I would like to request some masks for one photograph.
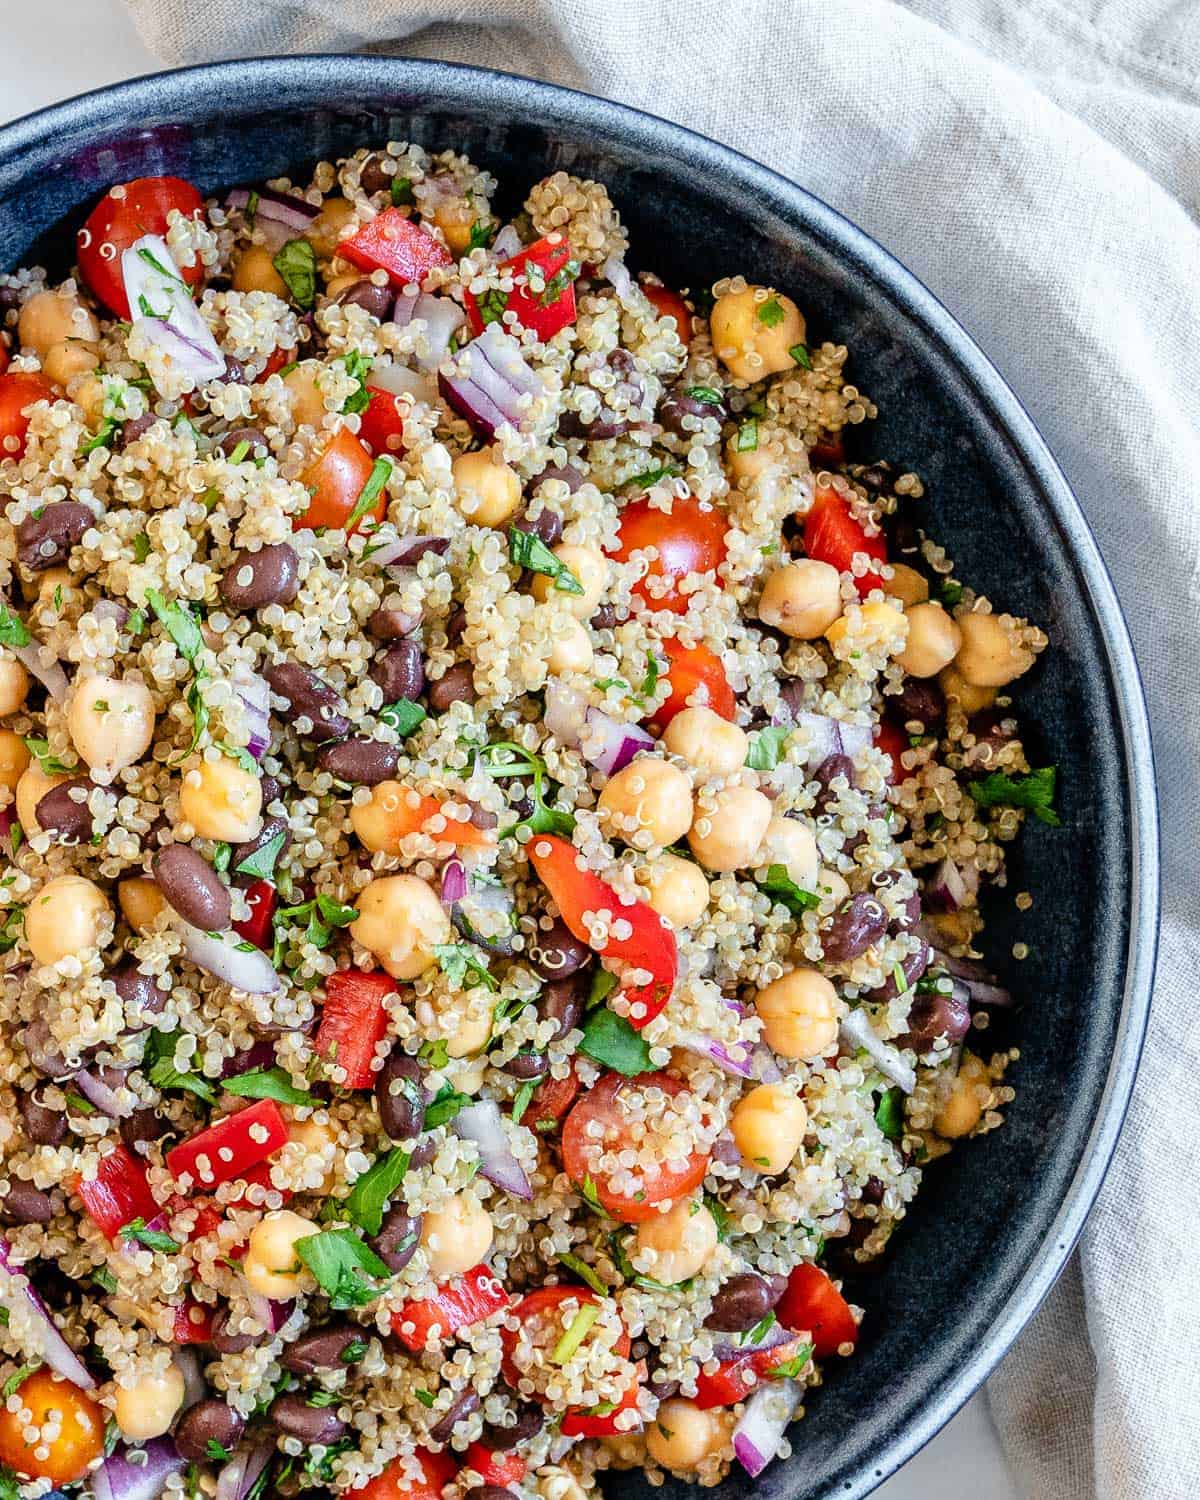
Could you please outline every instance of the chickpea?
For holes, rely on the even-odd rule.
[[[661,1403],[655,1418],[645,1430],[645,1444],[649,1455],[662,1467],[677,1471],[693,1471],[724,1442],[724,1426],[717,1411],[702,1409],[686,1398],[674,1397]]]
[[[442,231],[449,249],[457,256],[463,255],[469,247],[472,227],[477,217],[474,207],[465,196],[446,196],[438,196],[432,215],[432,222]]]
[[[688,928],[701,919],[707,910],[710,892],[707,879],[697,865],[675,854],[664,852],[647,867],[647,887],[650,906],[676,929]]]
[[[43,357],[56,345],[69,339],[82,339],[93,343],[99,340],[101,330],[96,318],[73,293],[65,293],[60,290],[45,290],[28,299],[21,308],[18,324],[18,340],[20,345]]]
[[[89,879],[76,875],[60,875],[47,881],[26,908],[25,935],[30,949],[39,964],[51,965],[68,956],[79,957],[98,948],[106,938],[112,914],[110,905],[102,890]]]
[[[243,769],[232,757],[222,756],[213,761],[203,759],[194,763],[183,775],[180,793],[181,815],[199,836],[232,843],[244,842],[254,837],[261,827],[262,790],[259,777]]]
[[[977,686],[967,683],[953,665],[944,669],[939,675],[938,680],[946,699],[955,701],[962,713],[969,715],[979,712],[994,705],[997,695],[997,688]]]
[[[954,659],[954,667],[962,678],[972,686],[987,688],[1003,687],[1022,675],[1033,664],[1034,655],[1009,632],[995,615],[970,613],[959,618],[958,624],[961,635],[961,644]]]
[[[962,636],[958,623],[937,603],[926,602],[908,608],[909,635],[904,650],[897,656],[897,662],[908,675],[919,678],[933,677],[952,662],[961,644]]]
[[[728,872],[753,865],[772,817],[772,804],[764,794],[750,787],[735,785],[716,793],[714,808],[710,812],[701,807],[687,836],[690,848],[701,865],[714,872]]]
[[[738,447],[739,435],[736,431],[726,444],[725,453],[727,467],[735,479],[742,485],[754,482],[770,470],[779,466],[780,455],[775,446],[765,439],[762,423],[757,426],[756,443],[753,448],[745,449]]]
[[[744,766],[749,749],[749,739],[740,727],[721,717],[705,705],[684,708],[671,719],[662,736],[662,745],[696,769],[729,777]]]
[[[76,750],[89,767],[109,781],[119,772],[137,763],[149,748],[153,739],[155,724],[155,707],[149,690],[142,682],[94,674],[78,679],[67,712],[67,727]]]
[[[487,448],[461,454],[454,459],[452,467],[458,509],[467,521],[481,526],[498,527],[507,523],[517,510],[521,502],[522,490],[520,478],[512,467],[503,461],[498,449]]]
[[[821,637],[842,613],[839,571],[830,564],[807,557],[780,565],[767,578],[760,597],[758,609],[759,618],[792,639],[813,640]]]
[[[451,925],[445,909],[430,885],[419,877],[408,874],[377,877],[360,893],[358,900],[359,915],[349,929],[355,940],[378,958],[386,971],[399,980],[412,980],[434,963],[433,947],[451,942]]]
[[[94,429],[99,427],[103,420],[107,394],[103,381],[93,374],[88,374],[77,381],[71,393],[71,398],[75,405],[79,407],[90,427]]]
[[[44,773],[38,760],[32,758],[20,776],[15,791],[17,817],[26,836],[31,837],[42,830],[36,818],[36,806],[49,790],[72,778],[65,775],[50,776]]]
[[[555,588],[553,580],[546,574],[535,574],[530,586],[534,598],[543,603],[551,599],[561,603],[580,619],[588,619],[595,613],[608,582],[610,569],[608,559],[593,547],[568,543],[562,543],[552,549],[556,558],[568,568],[583,588],[583,594],[571,594]]]
[[[448,1055],[453,1058],[469,1057],[479,1053],[487,1044],[491,1036],[493,1021],[492,1006],[463,996],[451,1015],[455,1028],[452,1034],[446,1039]]]
[[[281,378],[291,398],[293,416],[297,426],[307,425],[318,429],[322,427],[328,411],[325,395],[320,387],[318,379],[322,366],[318,360],[308,360],[299,364]]]
[[[907,623],[905,615],[891,604],[880,601],[869,601],[859,606],[858,623],[854,624],[851,616],[842,615],[826,628],[825,637],[841,660],[850,650],[858,650],[865,646],[871,650],[886,645],[892,652],[902,646],[907,634]]]
[[[789,351],[806,340],[805,319],[792,299],[769,288],[749,286],[739,292],[727,292],[717,299],[711,314],[711,332],[714,351],[736,379],[751,382],[794,368],[797,362]]]
[[[28,693],[30,682],[29,674],[21,662],[10,656],[0,656],[0,716],[6,716],[20,710],[23,706]]]
[[[830,867],[822,867],[818,876],[817,893],[821,896],[822,910],[827,911],[836,909],[849,899],[850,893],[848,883],[840,872]]]
[[[820,858],[814,835],[808,827],[797,819],[781,815],[771,815],[762,844],[755,858],[759,865],[783,865],[789,878],[804,890],[815,893],[820,871]]]
[[[264,246],[251,245],[242,254],[233,272],[232,283],[234,290],[241,293],[268,292],[285,301],[290,298],[287,285],[274,266],[272,253]]]
[[[30,753],[22,739],[13,730],[0,730],[0,785],[15,793],[20,780],[31,760]]]
[[[266,1213],[249,1234],[246,1253],[241,1263],[243,1274],[252,1291],[273,1300],[288,1300],[311,1288],[311,1279],[295,1249],[296,1241],[318,1233],[318,1225],[290,1209],[280,1209]]]
[[[42,371],[52,383],[66,389],[77,376],[93,372],[100,365],[100,353],[96,346],[86,341],[69,339],[54,344],[42,359]]]
[[[557,675],[572,672],[587,673],[594,663],[594,650],[590,634],[585,624],[575,616],[564,612],[551,625],[552,643],[547,662],[548,669]]]
[[[930,591],[927,579],[919,572],[903,563],[891,564],[893,576],[884,586],[886,594],[900,600],[906,609],[928,601]]]
[[[936,1133],[945,1139],[960,1139],[972,1133],[978,1125],[983,1113],[984,1102],[981,1095],[990,1090],[990,1080],[986,1066],[977,1056],[968,1053],[964,1055],[948,1096],[932,1123]]]
[[[763,1023],[763,1035],[769,1047],[781,1057],[794,1060],[811,1060],[828,1053],[836,1043],[838,1032],[836,992],[832,983],[815,969],[799,967],[759,990],[755,999],[756,1012]]]
[[[324,203],[320,211],[304,232],[304,236],[313,246],[318,256],[324,260],[331,260],[339,244],[353,233],[357,218],[356,209],[352,203],[343,198],[331,198]]]
[[[148,877],[136,876],[121,880],[118,885],[118,900],[122,913],[130,927],[140,936],[154,929],[158,915],[169,908],[156,882]]]
[[[490,1214],[474,1195],[468,1192],[455,1195],[441,1208],[424,1214],[420,1240],[428,1258],[430,1274],[435,1281],[441,1281],[460,1275],[483,1261],[493,1242],[494,1230]]]
[[[639,757],[609,779],[598,798],[600,814],[608,816],[609,832],[636,847],[666,846],[681,838],[691,826],[693,819],[692,785],[686,773],[669,761],[647,755]]]
[[[129,1387],[119,1384],[115,1388],[114,1416],[123,1436],[131,1442],[142,1443],[164,1435],[169,1429],[184,1399],[185,1389],[184,1377],[178,1365],[171,1363],[162,1371],[146,1371]]]
[[[771,1176],[784,1171],[800,1149],[807,1126],[807,1111],[803,1102],[783,1084],[763,1084],[754,1088],[739,1101],[732,1113],[730,1128],[744,1166]]]
[[[54,567],[36,575],[36,591],[34,595],[36,607],[40,610],[50,608],[56,616],[60,611],[55,603],[55,593],[61,589],[63,598],[71,591],[78,589],[78,581],[68,567]]]
[[[536,1490],[542,1500],[589,1500],[589,1492],[584,1489],[575,1475],[567,1466],[561,1465],[546,1465],[537,1471]]]
[[[325,1175],[321,1182],[307,1190],[328,1196],[336,1185],[338,1177],[334,1152],[337,1138],[331,1125],[311,1117],[305,1120],[288,1119],[289,1146],[301,1148],[295,1155],[309,1164],[317,1157],[328,1163]]]
[[[703,1270],[718,1243],[718,1231],[713,1217],[700,1199],[689,1198],[678,1201],[665,1213],[656,1213],[638,1225],[636,1236],[637,1264],[653,1279],[668,1285],[683,1281]],[[648,1256],[641,1260],[642,1252],[654,1252],[653,1263]]]

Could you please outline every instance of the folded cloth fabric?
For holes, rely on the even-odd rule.
[[[1200,224],[1200,7],[1183,0],[857,0],[321,0],[209,0],[127,0],[150,47],[169,63],[288,50],[374,50],[472,61],[570,84],[673,118],[772,165],[848,214],[914,270],[966,325],[1032,410],[1088,514],[1128,612],[1155,723],[1164,836],[1164,922],[1154,1015],[1130,1121],[1075,1264],[991,1382],[991,1403],[1020,1486],[1036,1500],[1178,1500],[1200,1490],[1200,1255],[1200,1208],[1193,1188],[1200,1100],[1200,1011],[1193,994],[1200,963],[1200,903],[1193,848],[1200,828],[1200,716],[1195,679],[1200,650]]]

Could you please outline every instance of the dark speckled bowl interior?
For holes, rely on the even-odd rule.
[[[928,524],[969,578],[1005,607],[1044,624],[1053,645],[1019,693],[1039,762],[1060,766],[1062,829],[1030,825],[1011,858],[1010,891],[1030,889],[1038,898],[1019,926],[1030,957],[1016,965],[1008,955],[1017,936],[1011,906],[997,905],[985,947],[1024,1002],[990,1034],[1022,1050],[1006,1127],[969,1144],[933,1168],[882,1272],[854,1291],[868,1309],[857,1357],[832,1369],[793,1437],[796,1456],[753,1483],[735,1474],[720,1491],[731,1499],[754,1490],[771,1499],[864,1495],[939,1429],[993,1367],[1060,1271],[1103,1176],[1128,1099],[1147,1011],[1157,912],[1156,824],[1149,734],[1136,669],[1117,603],[1083,516],[1026,413],[982,354],[928,292],[864,234],[794,185],[743,157],[655,118],[522,79],[436,63],[338,57],[244,61],[147,78],[78,99],[0,130],[0,268],[43,259],[63,269],[70,261],[69,229],[112,182],[158,172],[181,174],[211,193],[395,138],[462,150],[500,177],[503,207],[515,207],[532,181],[557,168],[606,181],[632,233],[633,260],[678,285],[700,285],[736,271],[791,291],[808,314],[812,336],[848,344],[853,378],[881,408],[855,457],[886,456],[920,472],[928,486]]]

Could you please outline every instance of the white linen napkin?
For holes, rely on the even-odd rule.
[[[149,46],[169,63],[292,50],[371,50],[476,62],[569,84],[678,120],[777,168],[850,216],[919,275],[976,337],[1032,411],[1085,508],[1127,609],[1155,724],[1163,822],[1165,903],[1159,975],[1147,1051],[1126,1131],[1076,1261],[990,1383],[991,1404],[1019,1485],[1035,1500],[1183,1500],[1200,1492],[1200,1215],[1194,1186],[1200,1097],[1200,906],[1194,849],[1200,829],[1200,712],[1197,708],[1200,589],[1200,7],[1191,0],[805,0],[254,0],[127,0]]]

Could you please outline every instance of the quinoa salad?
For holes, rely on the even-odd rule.
[[[935,1157],[1001,1123],[1015,1051],[987,1047],[988,1012],[1014,998],[982,965],[980,891],[1005,885],[1005,849],[1029,814],[1054,825],[1054,768],[1029,765],[1009,690],[1048,644],[1041,629],[979,596],[924,527],[921,479],[864,452],[875,407],[847,377],[848,349],[808,337],[802,285],[672,287],[625,264],[640,259],[604,186],[559,172],[536,182],[511,218],[495,210],[499,183],[462,155],[397,142],[211,199],[174,176],[114,185],[83,222],[66,279],[29,267],[0,277],[0,1497],[361,1496],[368,1500],[586,1500],[607,1468],[711,1484],[786,1456],[808,1392],[871,1331],[846,1279],[881,1255]]]

